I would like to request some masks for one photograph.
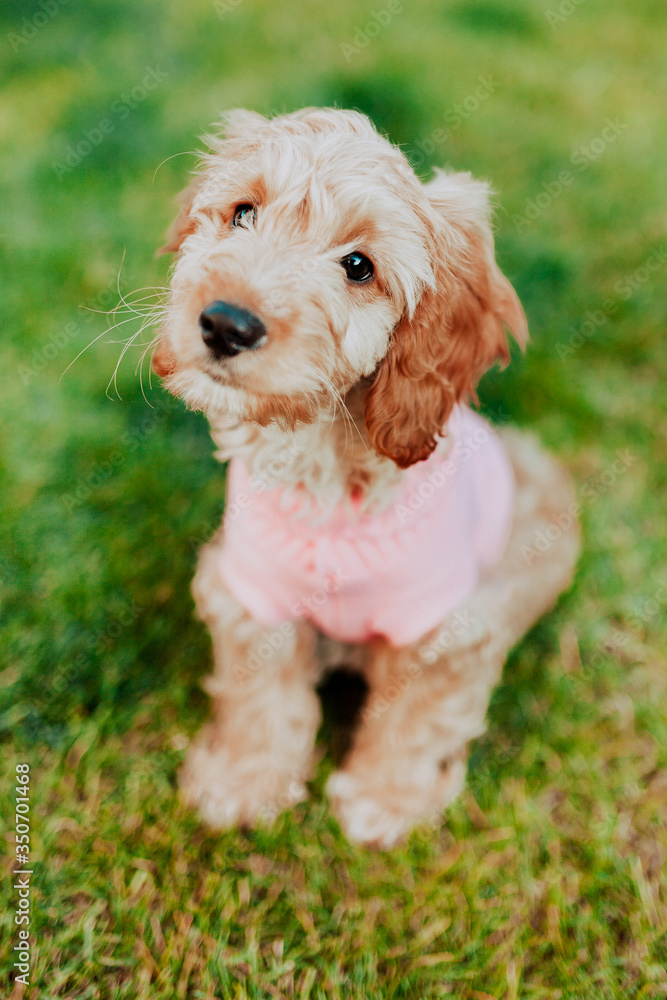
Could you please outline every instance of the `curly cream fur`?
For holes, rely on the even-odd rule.
[[[507,327],[522,345],[527,337],[524,315],[513,290],[494,263],[488,187],[464,174],[440,174],[422,186],[404,157],[361,114],[328,109],[309,109],[269,121],[251,112],[230,112],[221,133],[212,135],[198,175],[186,191],[165,250],[177,252],[166,318],[154,364],[169,389],[209,416],[220,459],[241,458],[260,489],[298,490],[322,516],[341,502],[366,513],[389,505],[406,467],[447,446],[447,421],[453,407],[473,394],[478,377],[496,359],[508,361]],[[328,785],[333,807],[350,838],[387,847],[406,835],[414,824],[437,814],[462,788],[468,744],[484,730],[488,700],[509,648],[570,582],[578,549],[578,526],[563,530],[547,555],[529,566],[521,550],[573,502],[568,477],[530,438],[508,433],[506,444],[518,484],[512,536],[500,564],[489,574],[465,609],[472,625],[441,649],[438,637],[447,622],[412,646],[398,649],[381,640],[349,652],[371,688],[352,752]],[[285,623],[273,653],[259,672],[245,666],[266,638],[266,628],[252,618],[225,587],[217,565],[222,532],[203,550],[193,588],[197,607],[213,636],[214,672],[207,685],[214,702],[214,720],[192,746],[181,779],[184,795],[212,825],[252,824],[304,797],[320,715],[314,687],[321,673],[314,630],[307,623]],[[259,315],[267,328],[267,344],[222,363],[211,358],[196,323],[203,307],[214,298],[230,301]],[[375,265],[374,279],[366,285],[350,285],[339,262],[353,250],[367,254]],[[230,223],[236,205],[256,204],[257,220],[232,230]]]

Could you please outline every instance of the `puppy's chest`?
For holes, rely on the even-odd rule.
[[[297,493],[305,501],[304,508],[326,512],[342,505],[360,513],[383,509],[390,504],[400,490],[405,474],[392,462],[373,453],[358,426],[336,422],[332,425],[300,428],[289,434],[281,435],[272,429],[240,429],[236,431],[213,428],[213,436],[220,449],[217,455],[220,460],[239,459],[250,473],[250,486],[254,494],[269,490],[280,490],[287,494]]]
[[[358,446],[356,449],[350,449],[351,454],[343,454],[339,467],[339,479],[342,484],[345,499],[356,510],[366,512],[384,509],[400,491],[405,474],[392,463],[385,460],[378,461],[377,457]]]
[[[510,464],[498,440],[476,415],[467,414],[449,452],[439,453],[399,474],[398,486],[384,482],[389,503],[368,505],[368,493],[355,503],[350,497],[348,484],[353,477],[366,486],[363,461],[344,464],[345,456],[309,453],[312,460],[297,477],[298,456],[294,457],[295,486],[255,484],[249,465],[235,459],[230,463],[224,537],[219,557],[222,579],[248,611],[267,625],[297,619],[308,619],[326,635],[344,642],[362,642],[379,635],[400,646],[416,640],[472,595],[480,575],[499,560],[512,522],[513,480]]]

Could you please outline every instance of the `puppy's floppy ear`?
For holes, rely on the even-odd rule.
[[[179,212],[166,233],[167,242],[156,251],[156,256],[177,252],[185,238],[194,231],[194,222],[191,217],[191,212],[194,199],[201,183],[198,177],[193,181],[178,195],[176,200],[179,207]]]
[[[381,361],[366,400],[365,417],[371,443],[379,453],[392,459],[402,469],[429,457],[455,404],[474,396],[478,379],[495,360],[509,361],[506,326],[523,348],[528,336],[525,316],[514,290],[495,263],[489,217],[489,191],[486,184],[472,180],[469,174],[440,174],[423,189],[430,204],[425,219],[432,244],[435,286],[424,291],[413,315],[403,317],[395,329],[386,357]]]

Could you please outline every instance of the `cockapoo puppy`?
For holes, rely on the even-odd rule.
[[[357,665],[369,689],[351,751],[327,784],[331,805],[349,838],[388,848],[420,822],[439,814],[464,786],[468,744],[484,731],[487,706],[508,650],[571,582],[579,539],[568,475],[530,438],[513,431],[498,433],[466,405],[482,373],[496,360],[509,361],[506,329],[523,346],[528,334],[520,301],[494,261],[488,186],[463,173],[443,173],[422,185],[403,154],[357,112],[309,109],[271,119],[243,110],[227,114],[223,134],[213,136],[164,249],[176,253],[164,322],[152,364],[170,391],[208,416],[220,460],[229,460],[224,526],[202,551],[193,587],[197,610],[213,634],[214,672],[205,685],[213,700],[213,719],[191,747],[180,779],[184,796],[214,828],[258,823],[305,797],[321,709],[315,689],[327,658]]]

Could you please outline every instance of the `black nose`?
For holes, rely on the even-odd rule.
[[[249,311],[222,301],[217,300],[209,303],[200,314],[199,319],[203,340],[216,357],[232,357],[243,351],[259,347],[267,336],[264,324]]]

